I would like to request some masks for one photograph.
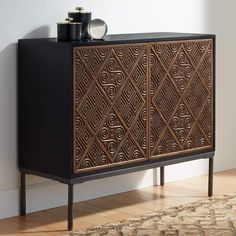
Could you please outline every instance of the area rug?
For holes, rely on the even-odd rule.
[[[146,236],[173,235],[212,236],[227,236],[236,235],[236,193],[222,196],[211,198],[190,203],[147,214],[137,217],[115,223],[92,227],[82,231],[67,234],[67,236],[111,236]]]

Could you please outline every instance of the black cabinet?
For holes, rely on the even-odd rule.
[[[21,213],[25,215],[25,174],[32,174],[60,181],[69,185],[69,206],[68,211],[69,223],[68,228],[72,229],[73,199],[73,184],[95,179],[157,167],[161,167],[161,181],[164,185],[164,166],[176,163],[208,157],[210,161],[209,196],[212,195],[212,185],[213,159],[215,147],[215,107],[214,103],[215,59],[215,35],[209,35],[170,33],[152,33],[147,34],[111,35],[104,40],[89,40],[77,42],[59,42],[55,39],[29,39],[19,40],[19,50],[18,54],[19,64],[18,92],[19,164],[22,178],[21,199]]]

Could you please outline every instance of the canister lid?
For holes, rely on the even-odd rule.
[[[74,18],[69,17],[65,18],[65,22],[60,22],[56,24],[75,24],[80,25],[83,23],[77,22],[73,22],[72,23],[73,19]]]
[[[80,6],[79,6],[74,9],[77,10],[73,12],[69,12],[69,14],[72,13],[78,13],[87,14],[91,14],[91,12],[84,11],[84,8]]]

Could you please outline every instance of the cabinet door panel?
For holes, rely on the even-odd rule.
[[[76,173],[140,161],[147,159],[146,137],[147,131],[147,104],[146,100],[147,94],[146,88],[147,78],[147,48],[145,44],[133,44],[131,45],[101,46],[85,47],[74,47],[74,93],[73,97],[74,103],[74,125],[73,129],[74,137],[74,172]]]
[[[213,40],[189,40],[187,41],[163,42],[155,43],[151,45],[151,63],[150,67],[151,75],[151,141],[151,154],[152,158],[158,158],[167,155],[180,154],[186,152],[194,152],[214,148],[214,135],[213,131],[214,113],[213,96],[214,98],[213,63]]]

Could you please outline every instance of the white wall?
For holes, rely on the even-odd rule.
[[[19,178],[17,169],[16,148],[16,45],[18,38],[39,37],[54,37],[56,33],[56,23],[64,19],[68,10],[72,10],[78,3],[92,11],[94,17],[103,18],[108,24],[110,33],[146,32],[155,31],[161,31],[213,33],[217,33],[217,151],[215,169],[222,170],[236,167],[235,150],[236,128],[233,123],[236,116],[236,107],[228,108],[236,100],[234,71],[235,63],[234,55],[236,51],[236,32],[234,25],[236,18],[234,12],[236,8],[235,0],[153,0],[83,0],[79,1],[69,0],[0,0],[0,7],[0,218],[18,215]],[[143,172],[89,182],[76,186],[76,200],[83,200],[105,195],[126,191],[152,185],[153,181],[152,170]],[[29,176],[27,194],[28,194],[27,211],[34,211],[66,204],[66,186],[40,178]],[[166,181],[172,181],[207,173],[208,161],[201,160],[168,167],[166,171]]]

